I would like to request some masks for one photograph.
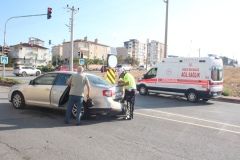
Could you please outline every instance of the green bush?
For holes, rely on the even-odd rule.
[[[46,66],[43,66],[36,68],[42,71],[40,72],[50,72],[54,71],[54,68],[50,68]]]
[[[229,89],[224,89],[223,92],[224,97],[225,96],[229,96],[231,92]]]

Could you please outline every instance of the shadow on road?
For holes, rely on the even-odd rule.
[[[65,124],[64,121],[65,114],[65,110],[51,109],[47,108],[35,107],[26,107],[23,109],[16,109],[9,103],[4,103],[0,104],[0,131],[9,130],[16,130],[28,128],[44,128],[65,127],[79,127],[75,125],[75,119],[76,118],[72,117],[69,124]],[[119,115],[92,115],[91,117],[86,120],[82,120],[81,122],[81,126],[96,124],[101,123],[106,123],[120,121],[125,121],[127,120],[123,120],[123,116]]]

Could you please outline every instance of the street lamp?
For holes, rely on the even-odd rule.
[[[167,56],[167,36],[168,22],[168,4],[169,0],[164,0],[164,1],[166,4],[166,15],[165,28],[165,40],[164,53],[164,58],[168,57]]]

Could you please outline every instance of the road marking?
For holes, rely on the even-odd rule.
[[[160,111],[151,109],[147,109],[139,107],[134,107],[136,108],[140,108],[146,110],[148,110],[161,113],[172,115],[176,116],[181,117],[192,119],[198,120],[201,121],[213,123],[218,124],[229,126],[237,128],[240,128],[240,126],[230,124],[219,122],[214,121],[210,120],[203,119],[189,116],[182,115],[168,112]]]
[[[204,125],[198,124],[187,122],[176,120],[167,118],[161,117],[150,115],[140,113],[136,112],[133,113],[136,114],[144,116],[149,117],[160,119],[161,119],[169,121],[181,123],[190,125],[197,126],[201,127],[206,128],[217,130],[228,132],[238,134],[240,134],[240,132],[230,130],[214,127]]]

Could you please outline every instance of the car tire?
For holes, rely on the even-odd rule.
[[[147,95],[148,94],[148,90],[146,86],[145,85],[141,85],[139,88],[139,91],[140,95]]]
[[[186,97],[189,102],[196,103],[199,99],[198,95],[197,95],[196,91],[192,90],[191,90],[187,92]]]
[[[81,119],[86,119],[90,117],[89,109],[88,108],[85,104],[85,102],[82,103],[81,114]],[[72,113],[75,118],[77,114],[77,105],[75,102],[72,110]]]
[[[22,76],[24,77],[28,74],[26,72],[22,72]]]
[[[40,72],[38,70],[36,73],[36,76],[39,76],[40,74]]]
[[[19,76],[17,73],[16,76]]]
[[[14,92],[12,95],[12,96],[11,100],[14,107],[14,108],[19,109],[21,109],[25,107],[25,101],[23,96],[22,93],[18,92]]]

